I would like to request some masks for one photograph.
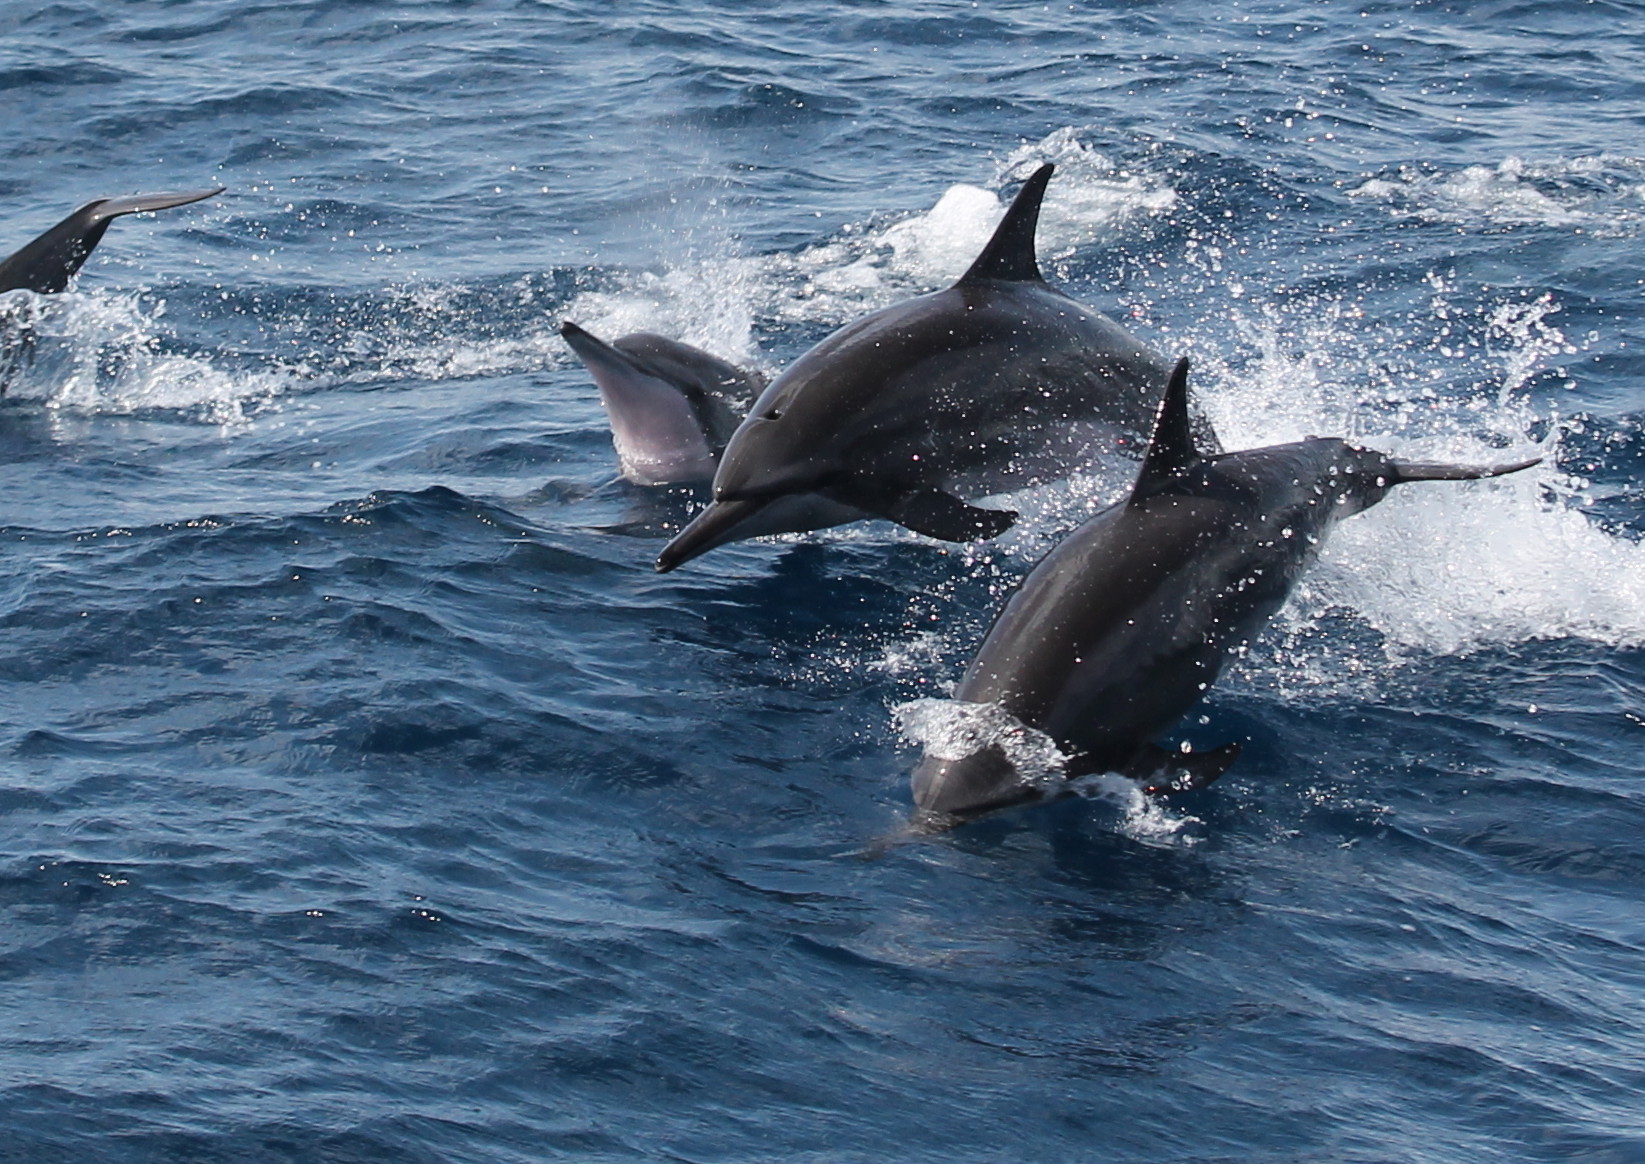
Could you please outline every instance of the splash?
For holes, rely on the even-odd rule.
[[[1031,785],[1047,789],[1065,783],[1067,757],[1049,736],[1017,720],[996,704],[943,699],[922,698],[892,707],[893,722],[903,737],[923,748],[928,756],[944,760],[959,760],[990,746],[998,746],[1023,780]]]
[[[201,357],[167,351],[163,301],[147,302],[141,296],[67,293],[43,297],[21,290],[0,297],[0,385],[10,397],[42,401],[48,409],[119,415],[159,410],[192,416],[217,425],[243,424],[249,410],[288,391],[293,377],[283,372],[227,373]]]
[[[562,315],[607,340],[638,330],[652,332],[701,348],[734,363],[746,366],[758,363],[753,336],[757,291],[765,264],[759,259],[731,258],[703,261],[658,272],[640,272],[623,279],[618,289],[584,292],[565,307]]]
[[[1194,844],[1199,839],[1186,831],[1189,827],[1203,823],[1199,818],[1176,811],[1159,798],[1146,795],[1135,781],[1111,772],[1077,779],[1070,784],[1070,791],[1087,799],[1101,801],[1113,807],[1120,815],[1118,831],[1134,840],[1153,845]]]
[[[1382,635],[1390,662],[1410,653],[1457,655],[1492,646],[1543,639],[1580,638],[1619,647],[1645,646],[1645,546],[1606,534],[1568,503],[1557,486],[1567,483],[1556,471],[1542,470],[1540,475],[1464,484],[1452,489],[1408,487],[1337,531],[1299,613],[1312,618],[1335,604],[1346,607]]]
[[[1319,562],[1280,617],[1281,633],[1294,641],[1346,611],[1378,635],[1389,664],[1415,653],[1447,655],[1546,638],[1579,637],[1619,646],[1645,644],[1645,547],[1593,525],[1579,509],[1587,483],[1559,469],[1560,418],[1535,404],[1525,388],[1555,360],[1579,352],[1556,325],[1558,306],[1549,296],[1468,304],[1456,302],[1454,289],[1435,276],[1427,316],[1391,325],[1372,325],[1352,302],[1296,303],[1234,318],[1256,355],[1241,368],[1215,368],[1204,398],[1226,446],[1239,448],[1322,435],[1346,435],[1368,446],[1415,459],[1487,464],[1541,453],[1545,463],[1527,472],[1489,481],[1409,485],[1334,530]]]
[[[927,756],[945,760],[959,760],[988,746],[998,746],[1024,782],[1051,795],[1076,795],[1110,805],[1119,815],[1118,832],[1147,844],[1194,842],[1183,830],[1199,821],[1144,793],[1135,781],[1110,772],[1068,779],[1066,767],[1069,758],[1048,735],[1018,721],[996,704],[925,698],[897,705],[891,709],[894,724],[905,740],[922,748]]]
[[[285,323],[296,343],[308,342],[317,350],[334,353],[315,380],[318,386],[371,384],[397,380],[443,381],[507,374],[543,366],[564,350],[554,319],[538,308],[534,280],[526,279],[504,288],[481,291],[461,283],[389,286],[370,301],[342,305],[333,319],[315,319],[303,315]],[[516,314],[525,326],[515,334],[501,335],[497,320]]]
[[[1006,202],[991,189],[960,183],[946,189],[928,210],[885,222],[847,223],[835,237],[796,252],[744,258],[723,253],[689,258],[660,272],[641,272],[619,277],[615,288],[584,292],[567,305],[564,314],[599,334],[649,330],[687,341],[738,363],[755,360],[754,320],[772,320],[781,324],[834,327],[903,298],[940,288],[959,277],[980,252],[1004,213]],[[1177,194],[1157,176],[1125,171],[1079,140],[1079,130],[1068,128],[1017,149],[998,166],[990,181],[997,187],[1022,179],[1044,160],[1060,164],[1042,210],[1039,238],[1042,256],[1054,257],[1123,231],[1134,220],[1162,214],[1176,204]]]

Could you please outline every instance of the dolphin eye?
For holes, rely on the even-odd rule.
[[[775,421],[780,419],[783,414],[783,410],[779,407],[772,407],[765,412],[762,418],[769,421]]]

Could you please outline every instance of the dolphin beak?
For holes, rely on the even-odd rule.
[[[571,321],[564,321],[561,326],[560,334],[578,357],[598,378],[601,373],[608,375],[635,375],[634,363],[619,351]]]
[[[656,560],[656,571],[666,573],[715,547],[736,539],[736,529],[769,504],[769,499],[715,501],[703,510],[665,546]]]
[[[1393,472],[1393,483],[1435,480],[1465,480],[1495,477],[1517,472],[1539,464],[1544,459],[1540,456],[1518,461],[1491,465],[1457,465],[1428,462],[1414,462],[1390,459],[1388,463]]]

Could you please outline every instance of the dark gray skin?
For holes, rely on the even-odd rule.
[[[1239,753],[1235,743],[1204,753],[1169,752],[1152,742],[1194,706],[1217,679],[1230,653],[1250,640],[1281,607],[1334,524],[1379,502],[1395,484],[1419,480],[1482,478],[1512,472],[1537,464],[1537,459],[1484,467],[1405,462],[1337,440],[1320,438],[1221,455],[1201,455],[1189,428],[1184,360],[1170,382],[1146,461],[1130,498],[1090,518],[1037,565],[1000,614],[953,696],[958,701],[997,704],[1022,723],[1041,730],[1073,757],[1067,776],[1110,770],[1137,778],[1150,793],[1202,788],[1226,770]],[[911,777],[921,825],[939,829],[988,810],[1042,798],[1049,789],[1022,777],[995,745],[957,760],[928,756]]]
[[[760,374],[743,370],[700,349],[650,333],[632,333],[606,343],[569,320],[562,325],[561,334],[594,378],[608,415],[622,475],[640,485],[693,485],[710,483],[726,443],[754,397],[767,382]]]
[[[62,292],[100,241],[113,219],[122,215],[163,209],[189,204],[221,193],[226,188],[220,186],[211,189],[174,193],[149,194],[98,200],[82,206],[57,225],[0,262],[0,292],[23,289],[45,294]]]
[[[1044,283],[1033,249],[1039,206],[1053,167],[1046,165],[1029,178],[981,256],[955,286],[874,312],[830,335],[807,352],[764,391],[725,449],[713,486],[713,501],[662,551],[657,570],[667,571],[715,546],[771,530],[767,509],[780,501],[812,498],[945,540],[962,541],[995,536],[1013,524],[1015,513],[969,505],[954,493],[980,496],[1063,476],[1147,429],[1169,374],[1166,361],[1117,324]]]

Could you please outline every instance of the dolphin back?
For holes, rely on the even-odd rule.
[[[98,200],[82,206],[55,226],[0,262],[0,292],[23,289],[45,294],[61,292],[98,244],[114,218],[127,214],[159,210],[188,204],[222,193],[223,186],[208,189],[184,192],[145,194]]]

